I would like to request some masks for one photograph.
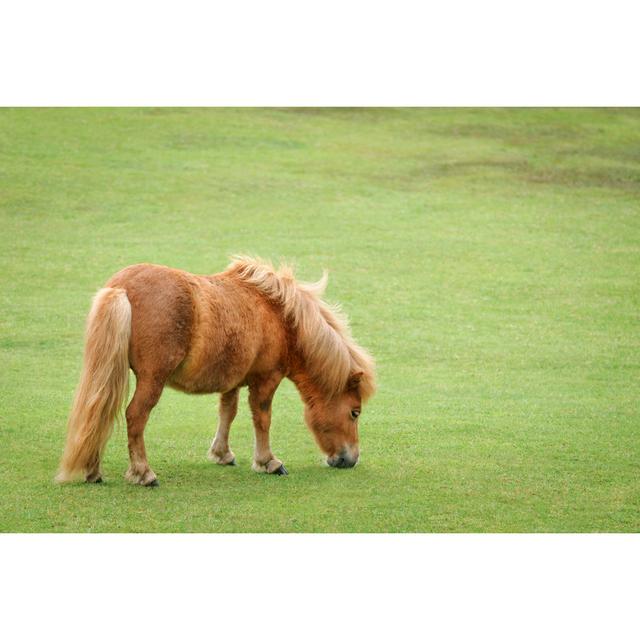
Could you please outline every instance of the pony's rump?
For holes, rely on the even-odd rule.
[[[87,321],[84,361],[80,382],[76,391],[68,424],[67,440],[56,481],[61,482],[70,481],[82,474],[98,473],[100,460],[116,418],[121,414],[123,405],[128,395],[129,365],[129,343],[131,332],[131,306],[124,289],[116,288],[102,288],[95,296]]]

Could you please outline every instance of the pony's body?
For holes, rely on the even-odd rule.
[[[249,384],[254,378],[267,376],[275,370],[287,375],[287,336],[274,305],[241,280],[223,273],[215,276],[197,276],[183,271],[155,265],[143,264],[126,268],[111,278],[105,286],[125,290],[132,309],[130,363],[133,373],[163,377],[169,386],[188,393],[224,393]]]
[[[239,387],[248,386],[256,438],[254,469],[271,473],[286,473],[282,464],[271,452],[269,441],[272,396],[284,376],[294,380],[306,405],[305,417],[332,466],[354,466],[358,456],[357,420],[361,403],[373,392],[373,362],[352,340],[344,319],[320,299],[327,278],[314,285],[297,284],[288,268],[277,272],[269,265],[245,258],[236,260],[225,272],[211,276],[200,276],[162,266],[143,264],[131,266],[115,274],[97,295],[88,321],[84,371],[70,418],[68,439],[59,477],[63,481],[82,471],[89,482],[101,480],[100,461],[113,421],[126,397],[126,381],[122,373],[129,367],[136,373],[136,390],[126,412],[131,464],[126,476],[130,481],[151,486],[158,483],[146,460],[143,433],[150,412],[159,399],[165,384],[188,393],[221,393],[218,429],[208,456],[220,464],[235,464],[235,458],[228,445],[229,428],[237,410]]]

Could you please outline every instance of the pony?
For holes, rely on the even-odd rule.
[[[95,295],[87,321],[83,368],[68,421],[67,440],[56,480],[63,483],[81,476],[89,483],[102,482],[101,460],[116,419],[122,419],[122,409],[128,397],[129,368],[136,377],[136,388],[125,412],[130,463],[124,478],[135,484],[158,487],[157,477],[147,462],[143,430],[166,385],[189,394],[220,393],[218,426],[207,457],[219,465],[236,465],[236,458],[229,445],[229,432],[238,408],[239,389],[246,385],[255,433],[255,445],[252,467],[257,472],[286,476],[287,469],[271,449],[269,440],[272,398],[285,376],[295,384],[303,401],[305,421],[332,468],[352,468],[359,459],[358,423],[363,404],[375,391],[374,359],[351,336],[346,316],[321,298],[329,281],[327,271],[317,283],[298,283],[290,266],[282,265],[278,268],[258,259],[238,255],[223,272],[212,275],[197,275],[177,269],[147,263],[130,266],[113,275]]]

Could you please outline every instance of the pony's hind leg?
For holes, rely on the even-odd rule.
[[[100,461],[99,457],[97,457],[86,473],[85,480],[88,483],[102,483],[102,473]]]
[[[255,450],[252,468],[258,472],[282,475],[288,475],[282,462],[272,453],[269,442],[269,433],[271,421],[271,406],[273,396],[278,385],[281,380],[281,376],[274,377],[249,386],[249,402],[252,414],[255,432]]]
[[[229,446],[229,433],[232,422],[237,414],[239,389],[237,388],[233,390],[222,394],[220,398],[219,411],[219,421],[217,430],[213,441],[208,453],[209,459],[221,465],[236,465],[235,457]]]
[[[163,384],[153,381],[142,380],[139,377],[134,395],[126,411],[130,465],[124,477],[130,482],[146,486],[158,486],[158,482],[155,474],[149,466],[146,456],[143,433],[151,411],[158,401],[162,392]]]

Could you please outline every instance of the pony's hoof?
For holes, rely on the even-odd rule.
[[[151,469],[147,469],[142,471],[136,471],[130,467],[126,472],[124,476],[127,481],[135,485],[157,487],[159,483],[155,475]]]
[[[253,470],[259,473],[265,473],[271,475],[289,475],[286,469],[281,461],[275,458],[274,458],[265,463],[261,463],[254,460],[252,466]]]
[[[236,462],[235,455],[231,451],[227,451],[225,454],[219,455],[214,452],[210,450],[208,454],[209,459],[217,464],[225,466],[236,466]]]

